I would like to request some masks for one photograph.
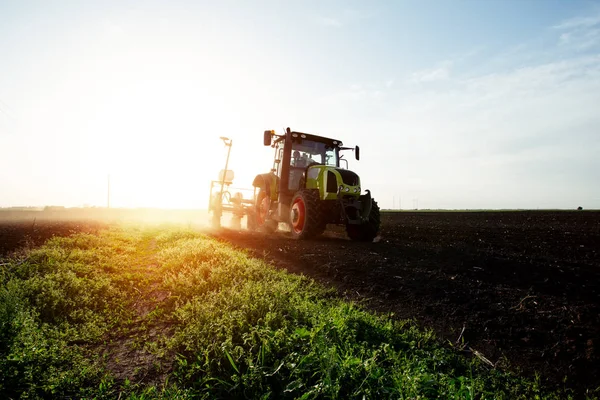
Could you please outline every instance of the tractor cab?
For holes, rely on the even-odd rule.
[[[305,168],[311,165],[327,165],[336,167],[339,166],[339,148],[338,144],[342,143],[338,141],[332,141],[328,139],[324,141],[317,141],[313,139],[300,140],[292,141],[292,162],[291,166]],[[322,140],[326,138],[318,138]]]
[[[273,131],[265,131],[265,143],[275,148],[275,157],[272,171],[280,180],[287,181],[287,185],[281,187],[281,191],[296,191],[300,189],[303,183],[306,183],[306,176],[309,168],[315,166],[324,166],[336,169],[348,169],[348,162],[341,153],[345,150],[354,150],[357,161],[359,157],[359,147],[352,148],[342,147],[343,141],[300,132],[289,132],[285,135],[276,137],[271,145],[270,136],[274,135]]]
[[[274,171],[278,178],[282,179],[285,174],[287,177],[287,186],[281,189],[294,192],[300,189],[302,184],[306,182],[306,176],[307,172],[310,167],[322,165],[335,167],[339,167],[339,149],[340,141],[294,132],[287,149],[285,145],[285,140],[275,141],[276,154],[274,162]],[[290,157],[286,157],[288,152]]]

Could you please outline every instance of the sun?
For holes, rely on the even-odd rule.
[[[229,166],[235,171],[235,186],[251,187],[252,179],[256,174],[268,172],[272,166],[273,155],[261,147],[262,132],[273,127],[261,125],[269,101],[264,91],[257,90],[251,71],[247,71],[248,76],[232,75],[230,71],[210,62],[201,55],[178,54],[176,50],[166,50],[158,55],[150,46],[134,50],[116,51],[80,66],[84,70],[102,70],[101,79],[92,74],[80,77],[84,81],[78,83],[95,88],[84,100],[86,116],[82,134],[72,146],[85,161],[82,166],[82,174],[97,177],[111,175],[111,204],[117,207],[205,208],[208,204],[210,181],[217,178],[224,167],[228,149],[218,137],[225,136],[233,140]],[[81,99],[62,99],[73,109]],[[252,93],[252,101],[242,101],[239,93]],[[104,199],[96,202],[103,205]]]

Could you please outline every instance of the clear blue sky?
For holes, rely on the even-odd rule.
[[[105,205],[106,175],[112,174],[114,206],[206,207],[208,181],[217,175],[225,156],[219,135],[233,138],[232,162],[241,186],[248,186],[253,174],[269,171],[272,154],[261,146],[261,131],[286,127],[342,139],[346,145],[361,145],[361,160],[350,164],[383,207],[427,208],[600,208],[600,1],[507,0],[457,1],[302,1],[138,1],[0,1],[0,206],[63,204],[69,206],[88,204]]]

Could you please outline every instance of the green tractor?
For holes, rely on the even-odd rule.
[[[248,228],[271,232],[275,231],[281,222],[289,225],[293,237],[297,239],[308,239],[323,233],[327,224],[345,225],[349,238],[356,241],[371,241],[377,236],[380,226],[380,211],[376,202],[371,197],[369,189],[362,191],[360,179],[357,174],[347,169],[348,163],[341,153],[346,150],[354,151],[355,159],[359,160],[359,147],[342,147],[342,141],[305,133],[292,131],[288,127],[282,136],[270,130],[264,132],[264,145],[275,148],[274,166],[269,173],[257,175],[253,182],[255,192],[254,211],[248,214]]]

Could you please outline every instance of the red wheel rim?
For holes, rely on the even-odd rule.
[[[259,196],[258,206],[257,221],[259,225],[263,225],[265,222],[269,209],[269,200],[267,196],[265,195],[261,195],[263,196]]]
[[[305,221],[305,206],[304,202],[302,198],[297,198],[294,202],[292,206],[292,229],[297,233],[301,233],[304,227]]]

